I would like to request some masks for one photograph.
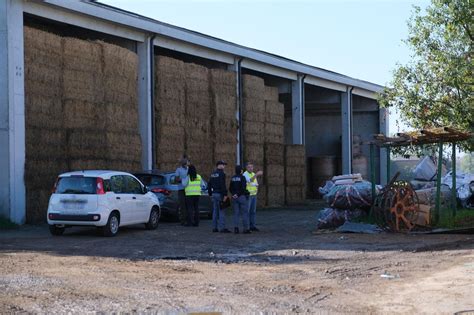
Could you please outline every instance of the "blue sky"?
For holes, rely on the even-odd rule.
[[[273,53],[302,62],[364,80],[383,85],[390,81],[391,73],[397,63],[407,63],[411,55],[402,41],[408,35],[406,22],[410,16],[413,4],[425,8],[430,1],[392,0],[312,0],[283,1],[279,0],[230,1],[204,0],[102,0],[102,2],[153,18],[168,23],[197,31],[243,45]],[[394,132],[394,119],[390,120]]]

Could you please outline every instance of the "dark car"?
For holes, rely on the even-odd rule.
[[[178,198],[178,194],[180,179],[175,176],[175,172],[165,172],[157,170],[153,170],[149,171],[145,171],[133,174],[159,198],[161,210],[163,215],[167,216],[171,216],[176,219],[179,219],[180,209]],[[207,191],[207,183],[203,180],[204,184],[202,187],[201,197],[199,203],[199,208],[201,216],[212,217],[212,210],[211,201]]]

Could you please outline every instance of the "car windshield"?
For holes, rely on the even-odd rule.
[[[97,186],[97,181],[95,177],[84,177],[60,177],[58,181],[55,193],[58,194],[96,194]]]

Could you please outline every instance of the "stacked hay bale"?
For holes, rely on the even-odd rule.
[[[263,79],[249,75],[243,75],[243,111],[242,115],[243,119],[243,132],[244,160],[245,162],[249,161],[253,162],[256,170],[264,170],[264,156],[265,112],[265,87]],[[267,200],[266,185],[263,183],[259,183],[258,204],[259,207],[263,207],[267,205]]]
[[[267,202],[268,206],[282,206],[285,204],[284,169],[284,105],[278,102],[278,89],[274,87],[265,87],[265,132],[264,136],[265,146],[264,156],[265,164],[265,175],[264,175],[267,197]]]
[[[24,27],[25,73],[25,140],[26,150],[25,173],[27,218],[27,222],[37,222],[45,220],[45,213],[53,185],[58,174],[67,171],[65,151],[66,134],[63,129],[63,113],[61,100],[62,94],[62,49],[60,37],[49,33],[39,31],[28,27]]]
[[[175,170],[179,158],[185,153],[185,97],[185,66],[184,62],[171,58],[163,56],[155,56],[155,102],[154,106],[155,110],[155,132],[156,164],[157,168],[164,170]]]
[[[64,74],[63,82],[64,86],[63,97],[65,126],[68,133],[67,146],[70,169],[115,169],[131,171],[140,169],[141,145],[138,129],[137,77],[138,59],[136,54],[123,48],[102,42],[92,42],[71,38],[63,38]]]
[[[36,29],[25,27],[25,80],[26,146],[25,180],[27,192],[27,222],[44,221],[51,188],[57,175],[68,170],[87,169],[106,169],[135,170],[140,169],[141,145],[138,128],[137,78],[138,59],[135,54],[123,48],[100,42],[92,42],[71,38],[62,38]]]
[[[184,64],[185,76],[185,150],[192,162],[196,167],[198,172],[207,180],[213,168],[214,164],[212,158],[213,150],[213,146],[211,130],[211,101],[209,85],[209,69],[202,66],[190,63]]]
[[[306,168],[305,166],[306,162],[305,145],[285,145],[285,187],[286,203],[289,205],[300,204],[304,202],[306,194]]]
[[[108,168],[115,169],[132,171],[141,170],[141,156],[142,146],[139,131],[138,104],[138,91],[137,87],[138,71],[138,56],[134,53],[121,47],[105,43],[101,43],[103,51],[103,68],[104,104],[106,111],[106,136],[108,164]]]
[[[212,116],[212,134],[214,142],[213,151],[213,161],[223,160],[228,163],[225,173],[229,179],[234,173],[235,164],[237,153],[237,133],[236,106],[237,102],[236,87],[236,73],[219,69],[212,69],[210,72],[210,88]]]

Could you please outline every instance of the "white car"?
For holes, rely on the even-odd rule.
[[[105,236],[115,236],[118,232],[120,226],[139,224],[144,223],[147,229],[156,229],[161,215],[161,210],[158,199],[155,194],[149,191],[135,176],[124,172],[100,170],[92,171],[78,171],[61,174],[58,178],[53,189],[53,193],[50,199],[47,214],[47,219],[51,234],[56,235],[62,235],[66,227],[75,226],[96,226],[101,228]]]

